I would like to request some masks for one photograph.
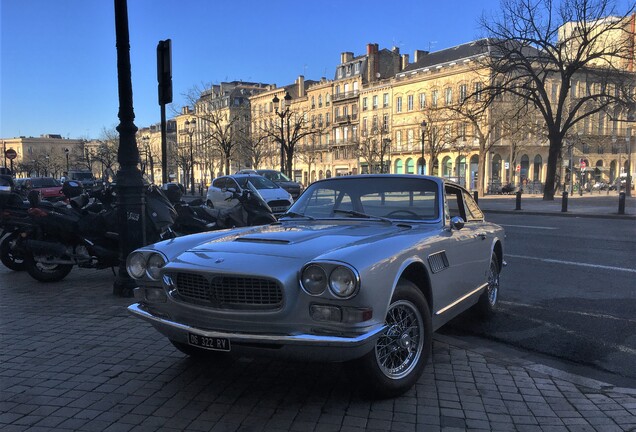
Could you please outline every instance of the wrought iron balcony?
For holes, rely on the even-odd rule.
[[[332,101],[339,101],[347,99],[356,98],[357,98],[359,94],[359,90],[356,90],[352,91],[334,94],[332,96]]]

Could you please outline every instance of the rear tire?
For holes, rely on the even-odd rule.
[[[14,232],[5,237],[0,243],[0,259],[1,263],[11,270],[16,271],[20,271],[25,270],[26,266],[24,259],[20,257],[18,253],[15,250],[15,244],[16,240],[19,236],[19,232]]]
[[[432,348],[432,331],[431,316],[428,304],[424,296],[415,284],[409,281],[399,281],[389,307],[385,321],[388,327],[383,335],[378,338],[374,349],[361,358],[347,364],[349,372],[356,380],[358,385],[362,391],[362,395],[374,399],[392,398],[403,394],[415,384],[421,375],[430,355]]]
[[[495,255],[492,255],[488,275],[488,285],[484,292],[481,295],[475,307],[475,310],[481,319],[487,319],[493,316],[498,308],[499,287],[500,281],[500,272],[499,263]]]
[[[214,206],[211,200],[207,200],[206,203],[206,205],[210,208],[214,208]]]
[[[56,282],[64,279],[71,271],[74,265],[70,264],[45,264],[35,261],[33,257],[29,257],[26,261],[26,270],[31,277],[40,282],[48,283],[49,282]]]

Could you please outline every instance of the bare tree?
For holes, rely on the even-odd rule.
[[[113,128],[108,129],[104,127],[99,139],[100,143],[95,154],[92,157],[93,162],[100,163],[101,165],[102,179],[114,178],[117,170],[120,169],[117,160],[119,141],[119,133]]]
[[[483,16],[481,25],[487,33],[490,55],[486,57],[487,65],[494,75],[488,88],[493,94],[507,93],[520,98],[537,110],[544,122],[549,148],[544,200],[554,200],[557,163],[563,144],[563,139],[573,127],[585,119],[602,112],[613,112],[617,106],[626,106],[633,97],[634,72],[629,72],[625,66],[631,54],[633,62],[633,34],[629,38],[625,16],[635,9],[633,4],[618,17],[613,0],[501,0],[502,15],[492,18]]]

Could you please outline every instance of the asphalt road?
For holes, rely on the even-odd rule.
[[[505,227],[507,235],[505,249],[507,265],[501,276],[500,311],[489,322],[480,322],[468,313],[456,318],[442,332],[458,335],[470,334],[491,339],[524,349],[589,366],[624,377],[631,383],[636,382],[636,223],[632,220],[592,219],[568,217],[491,214],[488,219]]]

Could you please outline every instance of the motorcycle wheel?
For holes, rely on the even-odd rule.
[[[40,263],[34,260],[33,257],[29,257],[26,261],[26,269],[29,275],[39,282],[54,282],[62,280],[69,274],[73,267],[73,264],[48,264]]]
[[[21,271],[26,268],[26,264],[24,260],[16,254],[16,253],[13,249],[16,239],[20,233],[17,232],[10,234],[6,237],[0,242],[0,260],[2,264],[11,270],[16,271]]]

